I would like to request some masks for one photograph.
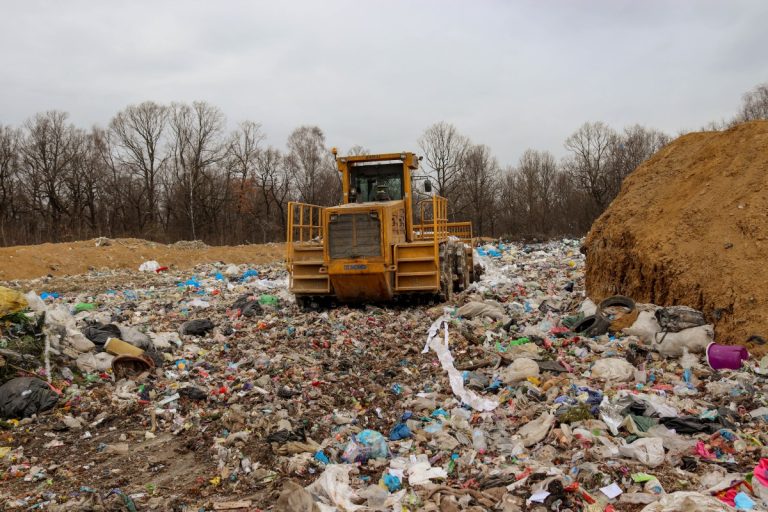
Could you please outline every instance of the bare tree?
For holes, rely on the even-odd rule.
[[[316,126],[301,126],[293,131],[288,139],[287,144],[288,151],[286,163],[294,177],[300,201],[311,204],[330,204],[334,202],[338,179],[334,170],[330,152],[325,147],[325,137],[321,129]]]
[[[0,125],[0,237],[3,245],[8,245],[8,240],[5,227],[7,221],[11,219],[14,208],[18,202],[17,196],[19,164],[19,143],[21,136],[20,130],[10,127]]]
[[[189,236],[197,240],[199,216],[204,213],[210,214],[210,204],[206,203],[206,199],[212,199],[214,180],[217,165],[221,162],[226,153],[226,146],[223,142],[224,117],[219,109],[205,102],[195,102],[191,105],[174,103],[171,108],[170,122],[171,138],[171,151],[176,189],[189,225]]]
[[[603,122],[584,123],[575,133],[566,138],[565,147],[572,154],[565,164],[577,186],[590,195],[599,211],[604,209],[610,200],[610,189],[609,164],[611,157],[611,150],[615,145],[617,135],[615,131]]]
[[[370,150],[360,145],[353,145],[345,154],[349,156],[368,155],[370,154]]]
[[[516,215],[525,220],[524,224],[526,233],[539,236],[548,234],[552,219],[551,220],[554,183],[557,170],[557,165],[552,153],[528,149],[523,153],[516,168],[512,170],[512,186],[516,189],[517,203]]]
[[[76,129],[73,125],[67,123],[68,114],[58,111],[50,111],[43,114],[39,114],[25,124],[25,135],[22,147],[22,158],[24,178],[22,181],[25,185],[37,212],[48,221],[44,228],[53,241],[58,241],[62,235],[63,221],[67,211],[66,183],[67,173],[71,171],[73,162],[76,157],[75,149]]]
[[[285,231],[287,198],[291,187],[291,182],[284,165],[285,158],[280,151],[275,148],[271,147],[260,153],[257,163],[256,180],[257,187],[261,193],[261,200],[264,210],[264,214],[259,224],[262,230],[262,241],[282,238]]]
[[[142,184],[142,213],[139,218],[139,228],[143,230],[146,224],[154,225],[158,219],[158,203],[157,194],[159,177],[164,170],[168,156],[163,150],[163,136],[167,126],[168,108],[153,102],[149,101],[136,105],[132,105],[117,114],[110,123],[110,130],[114,144],[115,160],[124,166],[130,174],[140,180]]]
[[[672,140],[668,135],[660,131],[646,128],[637,124],[624,129],[623,133],[615,138],[610,154],[610,174],[608,178],[608,192],[611,200],[618,194],[623,180],[640,165]]]
[[[743,95],[741,106],[735,120],[737,122],[742,122],[756,120],[763,120],[768,119],[768,83],[763,83]]]
[[[499,167],[496,159],[486,145],[479,144],[471,146],[465,151],[462,166],[463,171],[457,180],[462,192],[456,206],[457,211],[469,216],[478,234],[494,236],[494,227],[496,203],[496,191],[499,175]]]
[[[445,122],[439,122],[427,128],[419,139],[418,144],[422,151],[427,165],[434,175],[436,182],[436,192],[450,200],[454,199],[453,193],[461,173],[465,155],[470,145],[469,139],[458,132],[454,126]]]

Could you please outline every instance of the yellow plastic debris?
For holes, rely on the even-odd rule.
[[[21,311],[27,307],[28,303],[24,295],[17,291],[10,288],[0,286],[0,317],[16,313]]]

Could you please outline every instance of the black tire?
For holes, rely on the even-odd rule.
[[[607,333],[610,324],[604,317],[597,315],[591,315],[586,317],[576,324],[571,330],[573,332],[584,336],[593,337],[602,335]]]
[[[637,308],[634,300],[628,297],[620,295],[617,295],[607,298],[599,303],[596,314],[605,319],[610,323],[612,319],[605,313],[605,309],[616,306],[623,307],[628,309],[627,314],[631,313]]]

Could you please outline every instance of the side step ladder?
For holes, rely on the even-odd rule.
[[[397,268],[395,275],[395,292],[423,292],[438,291],[440,287],[440,279],[438,263],[435,259],[434,241],[420,241],[396,245],[394,252],[394,258]]]
[[[293,248],[292,268],[290,284],[289,288],[291,292],[298,294],[310,294],[317,295],[330,293],[330,283],[328,274],[323,271],[323,246],[318,244],[304,244],[294,243]]]

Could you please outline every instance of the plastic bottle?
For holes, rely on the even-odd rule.
[[[474,449],[479,452],[483,452],[487,450],[487,445],[484,433],[482,430],[475,428],[472,433],[472,441]]]

